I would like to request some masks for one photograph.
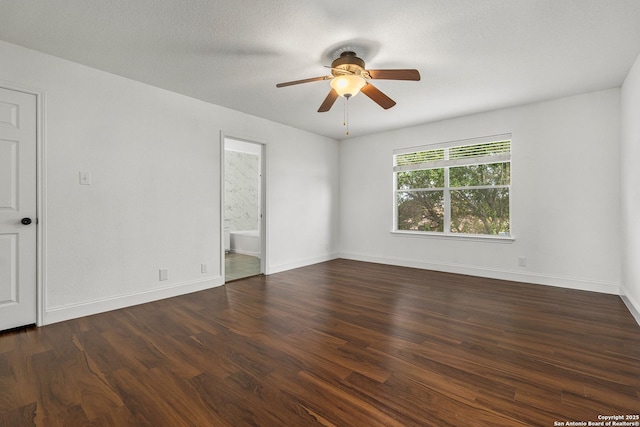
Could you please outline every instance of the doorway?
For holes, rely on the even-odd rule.
[[[224,241],[224,277],[226,282],[257,275],[264,274],[265,257],[264,208],[264,144],[231,137],[223,136],[223,176],[224,180],[223,207]]]

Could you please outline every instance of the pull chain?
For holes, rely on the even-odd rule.
[[[348,137],[349,133],[349,121],[348,106],[349,96],[345,96],[344,108],[343,117],[343,124],[346,128],[346,134]]]

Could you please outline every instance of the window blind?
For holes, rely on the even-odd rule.
[[[399,172],[412,170],[433,169],[446,167],[507,162],[511,161],[511,134],[492,137],[487,137],[470,140],[448,142],[445,147],[435,148],[431,146],[413,147],[411,152],[405,149],[394,152],[394,172]]]

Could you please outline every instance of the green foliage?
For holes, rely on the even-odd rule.
[[[509,187],[489,188],[472,188],[480,186],[506,186],[510,184],[510,162],[499,163],[474,165],[449,168],[451,221],[450,232],[455,233],[494,235],[501,233],[509,233]],[[397,172],[397,188],[399,190],[397,203],[398,209],[398,229],[403,230],[444,232],[444,190],[439,190],[445,187],[445,168]]]
[[[397,189],[402,190],[406,189],[433,188],[444,188],[444,169],[440,168],[441,169],[431,169],[402,172],[397,173]]]
[[[418,191],[416,192],[404,192],[398,193],[398,230],[427,231],[444,232],[444,205],[443,191]]]
[[[451,227],[450,231],[454,233],[477,234],[496,235],[502,232],[509,233],[509,192],[508,188],[497,188],[493,189],[461,190],[451,190]]]
[[[494,163],[492,164],[484,164],[450,168],[450,187],[464,187],[490,185],[510,185],[510,163]]]

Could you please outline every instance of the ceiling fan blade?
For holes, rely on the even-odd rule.
[[[388,109],[396,105],[396,102],[394,101],[370,83],[368,83],[359,90],[383,108]]]
[[[333,78],[333,76],[320,76],[322,77],[317,77],[299,80],[281,83],[277,84],[276,87],[281,88],[279,87],[284,87],[294,85],[311,82],[317,81],[326,80]]]
[[[415,69],[384,69],[382,70],[367,70],[372,80],[373,79],[402,80],[420,81],[420,73]]]
[[[318,110],[318,112],[326,112],[330,110],[332,106],[335,102],[339,95],[338,94],[334,89],[331,89],[331,90],[321,105]]]

